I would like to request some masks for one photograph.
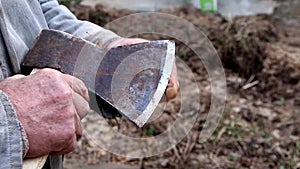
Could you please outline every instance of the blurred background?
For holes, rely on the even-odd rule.
[[[187,20],[202,30],[216,49],[225,69],[227,81],[227,98],[226,107],[217,129],[206,142],[199,142],[199,135],[203,127],[210,105],[210,80],[204,66],[201,61],[191,49],[180,41],[162,35],[148,34],[138,35],[138,37],[154,40],[159,39],[170,39],[176,41],[176,55],[193,70],[191,74],[180,74],[181,66],[178,62],[179,78],[186,79],[195,78],[200,90],[200,102],[201,108],[196,122],[193,128],[186,137],[180,143],[164,153],[150,158],[131,159],[115,155],[103,150],[93,143],[85,134],[79,142],[76,151],[65,156],[65,168],[69,169],[78,168],[134,168],[138,169],[147,168],[193,169],[210,168],[251,168],[256,169],[277,168],[281,169],[300,168],[300,9],[300,0],[206,0],[202,1],[186,0],[67,0],[60,0],[61,4],[66,5],[79,19],[88,20],[101,26],[121,17],[137,12],[156,11],[171,14]],[[174,122],[180,108],[180,98],[178,98],[169,102],[161,116],[140,129],[125,119],[120,122],[120,132],[137,137],[151,137],[161,133]],[[138,29],[139,23],[133,19],[121,26],[133,29]],[[119,35],[124,34],[122,27],[108,27]],[[106,120],[113,128],[119,127],[114,120]],[[185,31],[185,27],[174,27],[173,30],[180,32]],[[186,102],[193,102],[188,98],[182,98]],[[193,45],[202,45],[195,40]],[[109,137],[109,133],[98,137]],[[190,91],[191,96],[196,92]]]

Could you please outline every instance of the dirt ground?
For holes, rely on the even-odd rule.
[[[180,74],[183,64],[179,62],[178,66],[179,78],[189,81],[194,76],[201,91],[199,95],[191,89],[188,97],[183,99],[194,99],[195,93],[201,97],[200,102],[201,108],[195,125],[186,137],[175,147],[159,155],[147,158],[137,159],[129,159],[104,151],[96,145],[84,134],[75,152],[65,156],[65,167],[69,169],[74,168],[154,168],[187,169],[214,168],[251,168],[255,169],[276,168],[284,169],[293,168],[300,168],[300,28],[300,1],[280,1],[281,5],[276,9],[274,15],[242,16],[229,21],[218,15],[206,14],[192,7],[185,7],[160,11],[184,18],[199,27],[209,38],[219,54],[226,72],[227,84],[227,100],[226,107],[217,129],[211,137],[205,142],[200,142],[199,137],[209,109],[211,92],[210,80],[202,63],[193,51],[175,38],[177,48],[175,53],[194,71],[190,74]],[[159,119],[151,122],[141,129],[126,120],[120,121],[120,132],[127,135],[142,137],[157,135],[161,133],[173,122],[180,107],[180,99],[178,98],[169,103]],[[99,5],[94,9],[75,5],[70,8],[79,18],[89,20],[102,26],[111,21],[131,13],[130,11],[109,9]],[[145,34],[138,37],[153,39],[164,39],[169,38],[158,35]],[[138,28],[138,21],[132,21],[123,27]],[[119,34],[124,33],[122,27],[109,27]],[[116,123],[111,119],[108,124],[117,129]],[[183,27],[175,27],[174,31],[185,31]],[[84,124],[90,124],[93,118],[87,118]],[[109,134],[100,136],[109,139]],[[96,123],[97,127],[101,129],[101,124]]]

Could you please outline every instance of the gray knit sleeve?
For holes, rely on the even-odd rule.
[[[12,104],[9,99],[7,95],[4,92],[0,91],[0,165],[0,169],[4,168],[7,169],[15,169],[22,168],[22,163],[23,155],[28,149],[23,151],[22,130],[23,130],[23,135],[25,134],[24,130],[22,128],[21,124],[17,118],[17,116]],[[26,137],[23,136],[26,140],[25,143],[27,141]]]

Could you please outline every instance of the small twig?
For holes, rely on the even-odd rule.
[[[257,79],[256,81],[255,81],[251,83],[249,83],[243,86],[242,89],[245,90],[246,90],[260,83],[259,82]]]
[[[247,84],[253,81],[255,77],[255,75],[251,75],[249,79],[247,80],[245,84]]]
[[[186,146],[184,150],[184,155],[187,156],[191,145],[192,143],[192,138],[191,137],[193,136],[187,136],[187,141]],[[184,158],[184,160],[185,160],[185,159]]]
[[[226,127],[222,127],[222,128],[219,132],[217,136],[217,140],[221,140],[220,139],[222,136],[226,131]]]
[[[175,155],[179,161],[182,161],[180,155],[176,146],[174,146],[173,149]]]
[[[188,140],[187,144],[188,144],[185,150],[185,156],[188,157],[194,148],[198,140],[200,134],[201,133],[196,131],[195,134],[194,132],[190,138],[188,136]]]

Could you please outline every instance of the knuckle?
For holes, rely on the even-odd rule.
[[[69,89],[65,88],[61,88],[59,89],[58,89],[55,98],[54,96],[54,101],[58,103],[65,103],[65,105],[70,105],[72,100],[72,91]],[[70,107],[68,111],[69,112],[71,112],[71,107]]]
[[[77,142],[73,140],[71,144],[69,146],[68,152],[69,151],[68,153],[74,151],[77,147]]]
[[[44,80],[49,82],[54,85],[60,84],[62,80],[61,79],[61,73],[59,71],[52,69],[48,68],[44,68],[44,69],[39,70],[36,74],[41,76],[42,80],[43,78]]]
[[[91,107],[90,109],[90,104],[87,102],[85,102],[85,109],[86,115],[89,111],[90,113]]]
[[[78,85],[83,93],[87,93],[88,91],[87,87],[86,86],[82,80],[77,78],[73,77],[73,78],[77,80],[73,80],[75,81],[79,84]]]
[[[68,140],[72,140],[75,134],[75,129],[73,128],[69,128],[64,134],[65,139]]]
[[[169,89],[167,89],[166,94],[168,99],[174,99],[177,95],[177,90],[173,88]]]
[[[42,74],[51,75],[53,75],[51,77],[59,76],[60,72],[54,69],[49,68],[45,68],[38,71]]]
[[[90,101],[90,98],[88,89],[86,87],[83,89],[83,93],[84,99],[85,97],[87,101]],[[87,102],[87,104],[88,104],[88,103]]]
[[[75,112],[73,107],[72,106],[68,106],[68,107],[65,113],[64,112],[66,120],[69,120],[70,122],[70,127],[72,126],[73,128],[73,125],[75,121],[74,122],[74,117],[76,114],[76,112]],[[75,133],[75,129],[72,128],[68,131],[72,133],[69,134],[73,134]]]
[[[62,90],[61,93],[62,100],[63,99],[67,99],[68,100],[72,98],[72,94],[73,94],[72,90],[66,86],[63,86],[61,90]]]
[[[83,85],[82,90],[85,95],[86,94],[88,93],[88,90],[84,83],[82,81],[82,87]]]

